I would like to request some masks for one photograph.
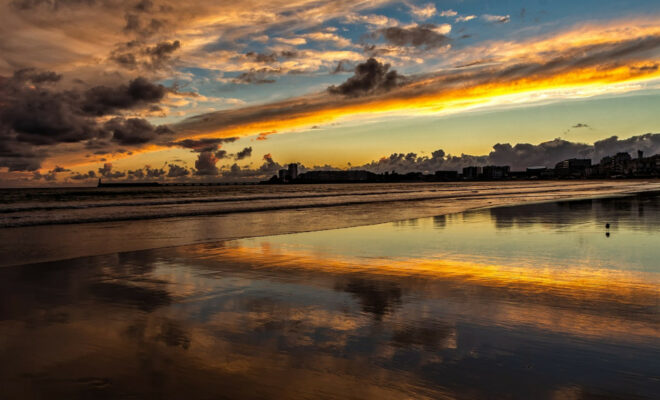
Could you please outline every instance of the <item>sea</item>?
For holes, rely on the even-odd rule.
[[[596,399],[657,399],[660,395],[660,182],[624,180],[394,184],[22,189],[0,191],[0,397],[15,399],[273,399]]]
[[[0,266],[14,265],[42,261],[56,260],[115,252],[165,247],[227,239],[340,228],[445,214],[486,207],[570,198],[582,198],[613,195],[660,189],[660,181],[622,180],[618,181],[523,181],[431,183],[292,185],[164,186],[160,187],[0,189]]]

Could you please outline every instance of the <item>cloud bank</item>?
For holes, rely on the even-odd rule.
[[[396,172],[402,174],[410,172],[421,172],[427,174],[432,174],[440,170],[460,171],[467,166],[508,165],[514,170],[524,170],[529,167],[545,166],[551,168],[560,161],[572,158],[589,158],[596,164],[604,157],[625,151],[633,156],[640,150],[648,156],[660,153],[660,133],[648,133],[623,139],[614,136],[589,144],[564,140],[559,138],[537,144],[523,143],[496,143],[488,154],[478,155],[463,154],[457,155],[448,154],[442,149],[435,150],[428,155],[413,153],[400,153],[396,152],[365,164],[350,166],[351,170],[367,170],[375,173]],[[142,172],[115,170],[110,162],[98,169],[98,175],[92,170],[88,174],[70,173],[69,178],[76,181],[91,180],[101,177],[113,179],[147,180],[172,178],[176,180],[200,180],[247,181],[266,180],[288,166],[276,161],[271,154],[264,155],[261,164],[256,167],[240,166],[236,163],[223,165],[217,165],[224,159],[229,159],[227,153],[221,154],[208,148],[195,147],[201,151],[193,169],[189,169],[169,162],[169,172],[145,166]],[[329,165],[307,166],[299,163],[300,173],[317,170],[341,170]],[[68,171],[60,167],[46,174],[35,175],[33,179],[53,181],[55,173],[63,173]],[[233,157],[238,160],[252,156],[252,147],[247,147]]]
[[[174,132],[165,126],[155,126],[142,118],[130,118],[125,115],[137,110],[147,108],[161,101],[167,92],[166,88],[140,77],[134,79],[127,83],[114,86],[96,86],[78,89],[63,89],[56,86],[61,76],[49,71],[42,72],[21,70],[9,78],[0,78],[0,167],[6,167],[11,171],[32,171],[40,168],[41,163],[55,146],[65,143],[83,143],[97,149],[117,145],[141,145]]]

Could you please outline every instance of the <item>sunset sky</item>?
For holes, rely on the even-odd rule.
[[[660,151],[660,92],[660,1],[381,1],[269,0],[179,2],[172,0],[0,0],[0,186],[86,185],[100,178],[142,180],[258,180],[270,177],[282,164],[299,161],[306,168],[354,168],[384,171],[455,169],[472,164],[510,164],[515,170],[534,165],[552,166],[561,159],[582,156],[598,160],[609,152],[643,150],[648,154]]]

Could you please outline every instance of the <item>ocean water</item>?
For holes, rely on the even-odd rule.
[[[481,209],[353,227],[235,239],[0,268],[0,386],[4,397],[31,399],[139,398],[356,399],[448,398],[469,399],[496,398],[532,399],[659,398],[660,382],[660,198],[654,193],[593,199],[568,200]]]
[[[0,189],[0,266],[12,265],[134,250],[207,242],[216,240],[347,227],[444,214],[491,206],[567,198],[600,196],[660,189],[660,181],[570,181],[374,184],[207,186],[181,187],[16,189]]]

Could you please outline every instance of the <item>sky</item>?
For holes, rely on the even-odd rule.
[[[515,169],[544,165],[551,167],[563,158],[584,157],[595,160],[618,151],[644,150],[647,155],[660,153],[660,3],[656,1],[500,1],[268,0],[182,2],[169,0],[0,0],[0,186],[91,185],[101,178],[109,180],[230,181],[267,179],[286,163],[299,162],[302,170],[335,168],[401,172],[458,169],[468,165],[505,164]]]

